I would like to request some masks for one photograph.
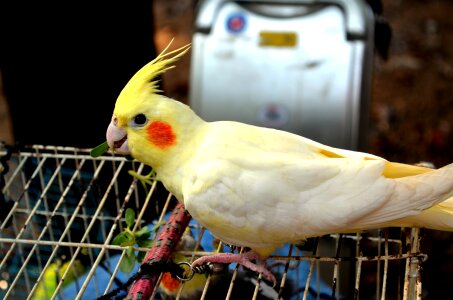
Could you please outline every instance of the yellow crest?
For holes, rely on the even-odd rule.
[[[141,93],[146,90],[150,93],[155,93],[162,92],[157,87],[158,80],[156,78],[157,76],[174,67],[173,63],[182,56],[189,50],[191,45],[189,44],[167,53],[168,50],[173,41],[173,38],[162,52],[154,59],[141,68],[129,81],[123,89],[119,97],[129,99],[134,96]]]

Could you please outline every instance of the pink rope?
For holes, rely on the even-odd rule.
[[[185,208],[183,204],[178,203],[172,212],[166,225],[156,238],[152,247],[143,261],[142,264],[149,264],[169,261],[174,250],[182,235],[189,223],[191,216]],[[161,273],[155,273],[153,274],[147,274],[134,281],[131,286],[125,299],[130,300],[142,300],[149,299],[152,294],[160,274]]]

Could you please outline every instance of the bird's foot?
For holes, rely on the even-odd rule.
[[[197,259],[192,263],[192,267],[199,266],[208,263],[218,263],[222,264],[236,263],[244,267],[256,272],[263,274],[264,278],[272,282],[276,287],[277,281],[274,275],[268,269],[263,266],[253,263],[252,260],[256,260],[264,263],[264,259],[260,255],[253,251],[248,251],[248,252],[236,254],[234,253],[218,253],[213,255],[209,255],[203,256]]]

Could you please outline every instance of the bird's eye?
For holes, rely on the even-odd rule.
[[[147,119],[145,115],[143,114],[138,114],[134,117],[133,122],[134,124],[140,126],[144,125],[147,121]]]

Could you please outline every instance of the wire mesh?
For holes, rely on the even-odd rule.
[[[160,183],[154,180],[144,187],[130,174],[130,170],[145,175],[150,172],[150,168],[132,160],[110,154],[95,158],[90,156],[89,149],[52,146],[33,145],[19,151],[6,148],[0,149],[1,197],[2,205],[0,235],[0,298],[5,299],[95,299],[124,284],[137,270],[140,263],[135,261],[132,270],[124,271],[124,263],[132,253],[145,253],[149,248],[136,245],[119,246],[112,243],[113,239],[126,229],[125,210],[131,207],[136,213],[134,230],[163,223],[177,201]],[[259,275],[232,264],[219,276],[215,274],[207,276],[198,290],[195,299],[421,299],[422,291],[420,268],[426,256],[420,252],[420,239],[418,230],[409,228],[393,228],[357,234],[329,235],[282,247],[266,261],[279,281],[274,288]],[[197,241],[193,249],[177,250],[189,262],[199,256],[219,251],[237,252],[247,250],[223,244],[210,235],[208,231],[192,219],[189,226]],[[178,286],[178,292],[170,295],[162,289],[162,275],[153,294],[153,299],[183,299],[190,281]],[[156,231],[151,231],[151,240],[155,239]],[[115,297],[125,297],[124,291]]]

